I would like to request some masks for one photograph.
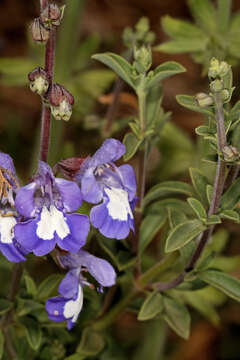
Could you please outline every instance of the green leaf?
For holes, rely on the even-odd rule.
[[[185,213],[187,215],[193,215],[193,212],[190,206],[185,201],[178,199],[173,198],[170,198],[166,199],[160,200],[152,204],[149,208],[149,213],[158,213],[158,211],[162,208],[168,208],[174,211],[175,210]]]
[[[227,190],[223,195],[221,198],[220,205],[221,209],[224,210],[230,210],[234,209],[240,200],[240,178],[238,178]]]
[[[195,25],[189,22],[177,19],[172,17],[168,15],[161,17],[161,22],[164,32],[171,37],[175,39],[179,39],[180,38],[188,40],[189,38],[195,41],[197,41],[196,40],[200,42],[205,40],[206,36],[204,32],[199,28]]]
[[[4,57],[0,58],[0,65],[1,83],[2,83],[8,86],[20,85],[24,85],[28,83],[28,76],[27,78],[28,73],[34,69],[37,65],[31,60],[27,58],[22,58],[18,57],[12,58],[2,58]]]
[[[151,292],[146,298],[142,305],[138,314],[138,320],[143,321],[152,319],[158,315],[163,309],[163,299],[159,292],[157,291],[153,292]]]
[[[176,98],[177,102],[184,107],[190,110],[201,113],[208,116],[213,117],[214,117],[214,113],[211,107],[203,108],[197,105],[196,101],[194,96],[184,95],[177,95]]]
[[[198,273],[198,277],[210,285],[218,289],[224,293],[228,296],[238,301],[240,301],[240,280],[237,279],[223,272],[215,270],[209,270],[202,272]]]
[[[225,210],[220,213],[220,215],[221,217],[227,219],[234,221],[238,223],[240,219],[239,220],[239,215],[236,211],[232,210]]]
[[[173,228],[175,227],[181,223],[185,222],[187,219],[186,215],[182,212],[176,210],[170,209],[172,208],[167,208],[169,221],[170,227]],[[165,209],[164,211],[166,212]]]
[[[206,228],[202,223],[202,222],[196,219],[194,220],[189,220],[183,223],[178,225],[173,229],[170,232],[166,241],[165,252],[171,252],[183,247],[185,245],[206,229]]]
[[[192,187],[188,184],[183,182],[177,181],[167,181],[156,185],[151,188],[146,195],[144,199],[144,206],[145,206],[151,202],[160,198],[170,196],[168,195],[175,194],[180,194],[188,196],[192,195],[193,191]]]
[[[126,151],[123,157],[124,157],[124,161],[128,161],[129,160],[134,156],[142,142],[142,138],[140,141],[133,133],[128,133],[124,135],[123,143],[126,147]]]
[[[207,214],[205,209],[200,201],[194,198],[188,198],[187,200],[190,205],[200,220],[206,219],[207,218]]]
[[[2,330],[0,330],[0,359],[2,359],[4,352],[4,338]]]
[[[208,206],[208,201],[206,193],[206,188],[208,184],[208,180],[199,170],[194,168],[190,168],[189,171],[190,171],[190,175],[192,182],[194,188],[197,193],[200,197],[204,205]]]
[[[220,321],[219,315],[211,303],[210,303],[203,297],[199,294],[194,292],[187,291],[182,293],[182,295],[184,299],[187,303],[198,311],[215,325],[219,325]]]
[[[164,52],[171,54],[175,54],[187,52],[205,51],[208,39],[206,37],[203,41],[199,41],[199,39],[187,38],[189,39],[177,39],[169,41],[167,41],[156,46],[154,48],[155,51]]]
[[[206,187],[206,191],[208,203],[209,205],[211,202],[211,201],[213,194],[214,187],[212,185],[208,184]]]
[[[42,281],[42,282],[39,286],[37,294],[37,298],[40,300],[42,300],[48,298],[57,286],[62,278],[62,276],[58,274],[53,274],[51,275]]]
[[[27,314],[31,313],[31,314],[36,310],[40,310],[44,308],[45,307],[41,304],[35,301],[29,299],[25,299],[19,298],[18,300],[16,312],[19,317],[24,316]]]
[[[12,309],[13,305],[13,303],[8,300],[4,299],[5,298],[0,298],[0,315],[1,315],[7,312]]]
[[[216,23],[217,17],[216,10],[213,5],[211,1],[207,0],[188,0],[188,4],[192,14],[198,24],[205,30],[209,33],[213,34],[216,30]]]
[[[93,59],[98,60],[103,63],[114,71],[125,81],[133,88],[135,89],[135,86],[133,82],[132,75],[132,68],[131,64],[127,62],[124,58],[118,55],[113,53],[108,52],[106,53],[100,54],[96,54],[92,56]]]
[[[206,224],[209,225],[219,224],[221,223],[221,219],[220,216],[214,214],[212,215],[207,219]]]
[[[230,0],[218,0],[217,18],[217,22],[219,31],[223,33],[227,32],[229,24],[229,22],[231,14],[231,9],[232,1]]]
[[[97,69],[99,70],[93,69],[95,70],[90,70],[78,73],[80,74],[78,75],[73,77],[72,82],[82,88],[86,93],[95,99],[99,97],[106,89],[108,89],[116,78],[116,76],[114,72],[109,70],[103,69]]]
[[[27,274],[25,274],[24,277],[25,282],[27,291],[28,293],[29,294],[34,297],[37,293],[37,288],[35,283],[33,279]]]
[[[200,136],[207,136],[212,135],[212,132],[210,132],[209,126],[202,125],[196,128],[195,129],[196,134]]]
[[[92,356],[97,355],[99,352],[103,350],[104,346],[104,340],[102,334],[99,333],[95,331],[90,327],[86,327],[83,331],[80,343],[77,349],[77,353],[81,354],[79,355]]]
[[[146,247],[147,247],[158,232],[163,226],[166,220],[167,216],[165,209],[160,209],[159,213],[157,214],[151,214],[146,216],[141,224],[140,228],[139,249],[139,254],[142,255]]]
[[[31,317],[25,317],[21,319],[21,323],[23,326],[25,330],[26,336],[29,344],[33,350],[37,350],[40,347],[42,339],[42,334],[41,330],[37,321]]]
[[[184,67],[176,62],[170,61],[169,61],[160,65],[156,68],[154,69],[153,74],[149,80],[148,78],[147,85],[147,89],[149,89],[157,84],[164,79],[177,74],[185,72],[186,70]]]
[[[165,320],[172,329],[181,337],[187,340],[189,336],[190,330],[190,324],[191,320],[190,315],[186,307],[176,300],[171,298],[165,297],[164,295],[163,299],[164,307],[164,318]]]

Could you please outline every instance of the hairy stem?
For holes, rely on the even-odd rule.
[[[49,145],[50,139],[51,112],[50,107],[45,104],[43,99],[42,104],[41,129],[40,148],[40,160],[47,162],[48,158]],[[46,45],[45,62],[45,69],[49,77],[50,85],[51,86],[53,80],[54,62],[56,42],[56,28],[57,27],[53,26],[50,32],[49,39]]]

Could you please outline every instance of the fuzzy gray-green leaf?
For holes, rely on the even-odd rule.
[[[158,315],[163,309],[163,299],[159,292],[156,291],[149,294],[142,305],[138,315],[138,320],[143,321],[151,319]]]

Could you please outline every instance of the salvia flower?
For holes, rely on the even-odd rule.
[[[14,199],[15,194],[19,187],[19,183],[16,174],[13,162],[10,156],[4,153],[0,153],[0,250],[3,254],[9,261],[16,262],[25,261],[24,251],[16,241],[14,234],[14,228],[17,223],[18,219],[18,215],[15,208]]]
[[[16,210],[27,220],[15,226],[15,235],[18,242],[29,251],[33,251],[35,255],[40,256],[44,255],[53,250],[56,244],[62,249],[73,252],[78,251],[85,243],[89,230],[89,221],[87,216],[80,214],[68,214],[75,211],[81,206],[82,198],[80,190],[75,182],[54,177],[51,169],[47,163],[40,161],[38,172],[35,176],[33,181],[19,190],[16,197]]]
[[[93,207],[90,213],[90,218],[93,225],[105,236],[111,238],[122,239],[128,236],[130,229],[134,230],[134,224],[133,211],[136,201],[136,181],[134,171],[130,165],[125,164],[118,167],[113,163],[120,158],[126,151],[125,146],[119,141],[115,139],[107,139],[100,148],[91,158],[87,158],[83,163],[79,171],[75,177],[81,188],[83,199],[90,203],[97,204],[101,202],[101,204]]]
[[[45,28],[43,24],[41,22],[40,18],[35,18],[31,26],[31,32],[33,40],[38,43],[45,43],[48,41],[49,37],[49,30]]]
[[[70,269],[60,284],[58,289],[61,296],[54,297],[49,299],[46,304],[46,307],[50,320],[57,322],[67,320],[67,326],[69,330],[74,326],[82,309],[83,301],[83,288],[85,285],[92,286],[84,277],[81,273],[87,270],[97,281],[102,287],[109,287],[114,285],[116,281],[116,273],[112,266],[105,260],[96,257],[81,249],[78,253],[59,257],[59,260],[63,267]]]
[[[40,19],[46,28],[51,29],[52,25],[59,26],[63,17],[64,7],[60,8],[57,4],[50,4],[45,8],[43,9],[40,15]]]

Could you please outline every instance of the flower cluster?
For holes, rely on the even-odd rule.
[[[0,250],[7,259],[14,262],[24,261],[27,253],[32,252],[37,256],[42,256],[51,252],[56,246],[60,249],[66,251],[67,255],[59,257],[59,261],[63,267],[68,269],[68,273],[62,281],[59,287],[60,296],[48,300],[46,307],[50,320],[59,321],[67,320],[69,330],[75,324],[83,304],[83,285],[90,285],[81,273],[86,270],[100,283],[100,288],[115,285],[116,277],[115,271],[109,263],[90,254],[82,249],[86,242],[90,227],[89,217],[76,212],[81,206],[83,200],[94,205],[90,212],[90,221],[104,236],[117,239],[123,239],[127,237],[131,229],[134,231],[133,209],[136,202],[136,182],[133,168],[129,165],[116,166],[114,162],[120,158],[125,152],[125,147],[120,141],[108,138],[93,156],[80,161],[71,159],[64,171],[65,175],[70,174],[70,180],[55,177],[51,168],[47,163],[40,161],[38,170],[28,185],[20,187],[12,160],[9,155],[0,152]],[[69,164],[73,165],[72,170]]]

